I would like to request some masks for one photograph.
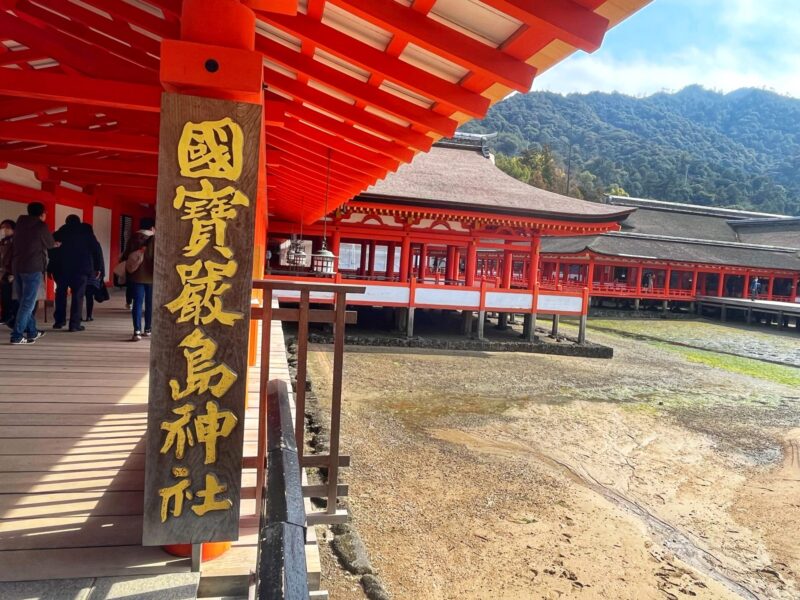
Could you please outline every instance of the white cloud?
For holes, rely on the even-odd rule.
[[[706,51],[693,47],[655,62],[641,56],[622,59],[599,53],[595,55],[577,54],[534,80],[534,90],[546,90],[564,93],[598,91],[616,91],[632,95],[645,95],[664,90],[675,91],[692,84],[701,84],[707,88],[726,92],[743,87],[767,88],[782,94],[800,97],[800,54],[785,54],[778,63],[768,63],[759,57],[752,58],[742,49],[732,45],[719,47]]]
[[[800,97],[800,0],[667,0],[658,0],[669,4],[662,17],[675,16],[663,33],[667,39],[673,31],[699,30],[700,34],[671,36],[671,44],[664,44],[656,34],[651,42],[628,49],[611,51],[604,47],[592,55],[579,53],[534,80],[534,89],[562,92],[617,91],[633,95],[645,95],[664,90],[675,91],[692,84],[701,84],[708,88],[727,92],[742,87],[754,87],[770,89],[782,94]],[[679,51],[668,51],[667,47],[676,48],[675,39],[689,40]],[[635,27],[635,16],[629,26]]]

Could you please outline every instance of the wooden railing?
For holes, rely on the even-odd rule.
[[[307,568],[305,556],[306,531],[305,514],[298,451],[294,435],[288,389],[285,381],[275,380],[268,383],[266,402],[267,421],[266,425],[267,469],[267,486],[264,504],[261,509],[256,577],[256,597],[260,600],[307,600],[309,596]]]
[[[305,555],[306,527],[321,523],[341,522],[347,520],[347,512],[338,508],[338,497],[347,495],[347,486],[339,485],[339,467],[349,466],[349,457],[339,454],[342,389],[342,375],[345,327],[347,323],[355,323],[355,313],[346,311],[347,293],[364,293],[364,287],[329,284],[258,280],[253,282],[253,288],[263,292],[263,305],[252,309],[252,318],[261,321],[261,360],[256,475],[256,506],[261,515],[256,579],[257,600],[307,600],[309,596]],[[334,352],[329,444],[329,454],[305,455],[305,402],[309,323],[331,323],[334,328]],[[297,371],[295,383],[295,414],[293,423],[287,383],[281,380],[270,381],[270,349],[272,320],[298,323],[297,344]],[[327,483],[319,486],[304,486],[302,469],[309,466],[327,468]],[[299,293],[297,308],[273,307],[273,299],[277,290]],[[311,292],[333,294],[332,309],[310,309]],[[325,497],[328,505],[323,513],[305,513],[304,497]]]
[[[266,475],[268,408],[270,336],[273,320],[297,322],[297,365],[295,401],[295,442],[299,468],[314,467],[327,469],[327,483],[322,486],[309,486],[303,490],[306,497],[326,497],[326,512],[306,514],[306,524],[344,522],[347,518],[347,512],[338,510],[338,496],[347,491],[345,487],[338,484],[339,468],[349,466],[349,456],[339,455],[342,390],[342,371],[346,322],[355,323],[355,313],[346,312],[347,293],[363,293],[366,288],[359,286],[284,281],[258,280],[253,283],[254,288],[263,292],[262,306],[252,310],[253,319],[260,319],[262,325],[258,449],[256,464],[256,506],[262,506]],[[305,455],[305,429],[304,422],[309,323],[331,323],[334,329],[332,386],[328,454]],[[272,303],[276,290],[297,294],[298,308],[275,308]],[[310,305],[311,293],[332,294],[333,304],[331,308],[311,310]]]

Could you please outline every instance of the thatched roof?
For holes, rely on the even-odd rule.
[[[542,239],[542,252],[546,254],[577,254],[589,251],[599,255],[679,262],[793,270],[800,271],[800,253],[795,249],[728,242],[718,242],[625,233],[610,233],[597,236],[567,237],[548,237]]]
[[[533,187],[506,174],[480,151],[475,149],[434,146],[429,153],[418,154],[411,163],[400,167],[397,172],[367,189],[357,199],[363,201],[391,201],[392,203],[497,213],[509,215],[559,219],[574,221],[601,222],[616,221],[628,215],[633,209],[584,201]]]

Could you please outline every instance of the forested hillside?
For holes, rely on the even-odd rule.
[[[602,93],[560,95],[546,92],[516,95],[496,105],[484,120],[466,123],[463,132],[500,133],[494,143],[500,167],[519,178],[555,191],[589,199],[610,192],[663,200],[800,215],[800,100],[757,89],[741,89],[724,95],[693,85],[675,94],[661,93],[642,98]]]

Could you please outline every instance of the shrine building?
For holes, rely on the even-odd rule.
[[[526,313],[529,337],[538,312],[586,316],[588,289],[539,285],[536,270],[543,236],[597,236],[617,231],[632,207],[584,203],[526,187],[498,172],[480,149],[433,145],[513,92],[528,93],[536,77],[576,52],[595,52],[609,30],[647,4],[649,0],[20,0],[4,0],[0,19],[0,219],[41,218],[52,232],[72,213],[91,225],[104,251],[108,287],[114,268],[131,273],[119,256],[143,217],[156,217],[154,239],[152,337],[131,336],[133,325],[122,294],[114,294],[93,322],[71,331],[48,328],[54,285],[34,272],[15,281],[26,304],[23,320],[35,313],[41,332],[0,345],[0,592],[41,580],[134,579],[154,586],[145,597],[167,597],[158,575],[186,575],[183,595],[211,589],[211,595],[290,599],[323,598],[313,525],[347,522],[343,499],[350,491],[338,476],[351,462],[340,446],[344,328],[357,317],[346,307],[361,303],[403,308],[413,329],[413,310],[429,308]],[[329,448],[306,456],[304,422],[305,372],[308,324],[314,322],[334,325]],[[297,377],[290,377],[281,322],[298,322]],[[325,470],[326,482],[312,485],[304,478],[307,466]],[[313,509],[309,498],[325,498],[324,510]],[[448,178],[446,186],[434,189],[437,174]]]

